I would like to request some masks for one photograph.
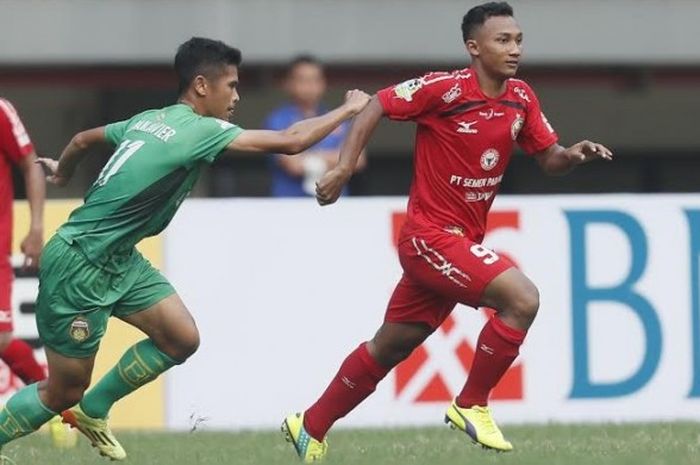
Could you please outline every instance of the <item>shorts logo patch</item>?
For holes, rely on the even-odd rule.
[[[71,324],[69,331],[70,337],[75,341],[79,343],[84,342],[88,338],[90,334],[90,330],[88,320],[83,317],[76,317]]]

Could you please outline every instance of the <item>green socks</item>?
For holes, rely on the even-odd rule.
[[[12,396],[0,413],[0,446],[4,445],[13,440],[26,435],[36,430],[42,425],[52,418],[57,414],[44,405],[40,399],[38,393],[38,385],[35,383],[21,389]]]
[[[155,347],[151,339],[146,339],[129,348],[118,362],[94,387],[85,394],[80,404],[83,411],[89,416],[95,418],[107,418],[110,409],[115,402],[142,386],[156,379],[159,375],[178,363]]]
[[[127,350],[116,366],[105,375],[84,397],[80,405],[86,414],[95,418],[106,418],[111,407],[116,401],[158,377],[162,373],[178,363],[156,348],[151,340],[147,339],[139,342]],[[44,405],[39,397],[37,383],[24,388],[14,394],[0,412],[0,446],[34,431],[58,414]]]

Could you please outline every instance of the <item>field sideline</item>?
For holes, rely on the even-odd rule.
[[[326,464],[391,465],[454,465],[458,463],[470,464],[529,465],[584,465],[680,465],[700,463],[700,423],[664,423],[657,424],[509,426],[505,430],[517,449],[513,453],[503,454],[483,450],[466,442],[466,436],[445,428],[337,430],[329,438],[331,449]],[[118,435],[130,455],[125,463],[157,465],[229,464],[244,465],[285,465],[299,463],[280,433],[267,431],[231,433],[210,432],[182,433],[147,433],[123,432]],[[52,448],[47,434],[39,433],[12,443],[3,449],[3,453],[20,465],[55,464],[85,465],[111,463],[96,455],[82,436],[76,449],[60,450]]]

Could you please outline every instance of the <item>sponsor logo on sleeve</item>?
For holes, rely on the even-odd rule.
[[[522,115],[518,114],[511,127],[511,135],[514,142],[517,138],[524,125],[524,119]]]
[[[514,87],[514,92],[523,100],[529,103],[530,103],[530,99],[526,92],[523,88],[519,87]]]
[[[442,95],[442,100],[447,104],[451,103],[461,96],[462,90],[458,82],[452,88]]]
[[[408,102],[411,102],[415,93],[422,88],[424,84],[422,79],[412,79],[399,84],[394,87],[394,93],[396,98],[400,98]]]
[[[216,119],[220,126],[222,130],[226,130],[231,128],[235,126],[231,123],[217,118],[218,119]]]

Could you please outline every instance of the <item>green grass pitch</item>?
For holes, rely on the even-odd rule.
[[[679,465],[700,464],[700,423],[660,423],[656,424],[507,426],[503,429],[517,449],[506,454],[483,450],[471,444],[463,434],[445,428],[367,429],[340,429],[333,431],[329,438],[330,450],[325,464],[392,465],[454,465],[458,464],[543,465]],[[239,465],[292,465],[298,463],[292,449],[278,431],[227,433],[212,432],[178,433],[159,433],[125,432],[117,433],[129,455],[125,464],[180,465],[234,464]],[[8,445],[1,451],[18,465],[61,464],[82,465],[111,463],[94,453],[83,436],[75,449],[59,450],[53,448],[46,433],[37,433]]]

